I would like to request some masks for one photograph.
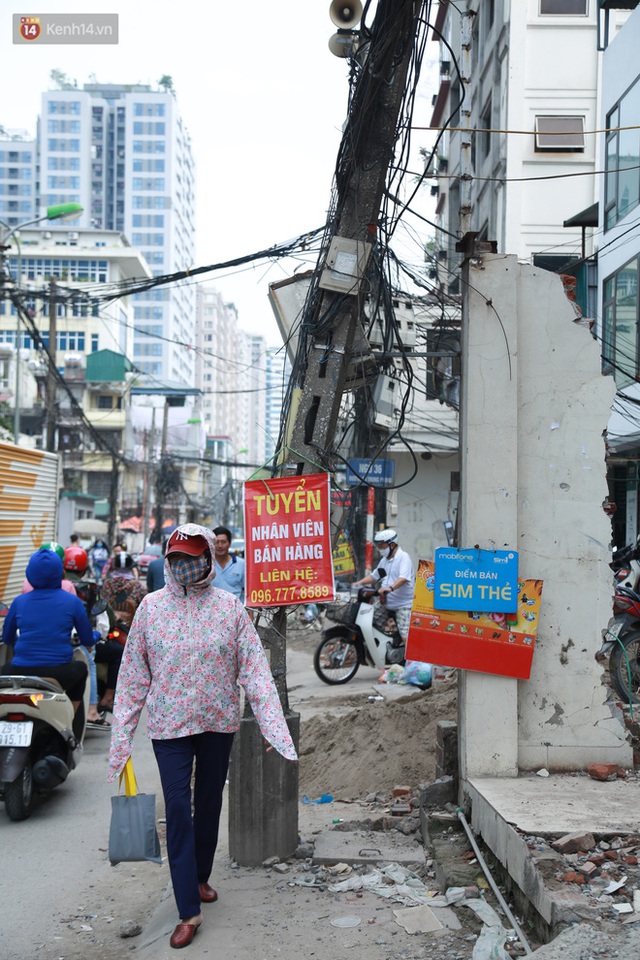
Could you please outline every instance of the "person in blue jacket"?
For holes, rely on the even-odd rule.
[[[90,648],[94,642],[93,631],[82,601],[76,596],[61,589],[63,574],[63,564],[57,552],[42,548],[31,556],[26,569],[26,577],[34,589],[15,598],[6,614],[2,634],[2,642],[14,648],[11,662],[3,666],[0,672],[4,675],[28,675],[54,678],[60,683],[72,702],[78,719],[78,708],[82,702],[88,673],[87,660],[73,659],[72,630],[76,630],[81,645]]]

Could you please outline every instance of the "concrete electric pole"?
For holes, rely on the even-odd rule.
[[[398,121],[411,60],[414,51],[422,0],[379,0],[373,25],[361,44],[354,30],[339,30],[337,34],[349,34],[349,52],[340,55],[356,57],[359,64],[337,164],[335,212],[330,236],[320,256],[320,294],[302,325],[311,331],[308,350],[301,342],[300,350],[305,353],[295,395],[298,409],[289,413],[292,429],[279,461],[281,475],[299,475],[327,470],[342,398],[347,385],[353,343],[364,305],[361,289],[372,247],[377,242],[377,226],[387,177],[398,134]],[[274,854],[284,858],[294,853],[298,839],[298,768],[274,753],[265,754],[257,723],[251,714],[245,716],[234,748],[230,773],[230,804],[229,839],[231,856],[242,864],[258,864]],[[286,609],[276,608],[271,625],[260,633],[270,654],[271,668],[294,742],[299,742],[299,715],[289,711],[286,683]],[[360,20],[361,7],[357,0],[343,0],[337,10],[334,0],[331,15],[347,27]]]

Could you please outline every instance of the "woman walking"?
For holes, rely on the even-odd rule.
[[[215,538],[207,528],[187,523],[173,532],[166,549],[164,588],[147,595],[136,613],[125,648],[115,700],[110,755],[110,781],[118,777],[130,755],[135,732],[143,705],[147,705],[147,728],[158,764],[166,808],[167,850],[173,887],[180,920],[169,941],[177,949],[189,945],[202,922],[201,903],[213,903],[219,895],[208,883],[216,849],[223,793],[233,738],[240,725],[240,690],[242,684],[264,737],[288,760],[297,758],[262,643],[244,607],[236,597],[215,587]],[[192,798],[191,778],[195,761],[195,778]]]

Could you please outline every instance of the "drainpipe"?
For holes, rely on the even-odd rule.
[[[480,851],[469,825],[461,808],[457,808],[456,812],[459,819],[463,826],[477,859],[490,886],[500,905],[516,933],[520,941],[523,945],[527,955],[531,955],[533,952],[515,918],[506,902],[489,869]]]

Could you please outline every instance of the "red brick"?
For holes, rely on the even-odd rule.
[[[583,885],[587,882],[585,877],[575,871],[571,871],[566,873],[562,876],[562,880],[569,883],[574,883],[578,885]]]
[[[587,852],[596,848],[596,843],[592,834],[588,832],[575,832],[564,836],[552,843],[552,847],[561,853],[565,854],[581,852]]]
[[[605,851],[604,855],[605,859],[612,861],[616,860],[618,859],[618,855],[617,851],[613,850],[607,850],[609,851]]]
[[[393,797],[403,797],[411,793],[411,786],[397,785],[393,789]]]
[[[617,779],[621,768],[617,764],[611,763],[593,763],[588,765],[587,771],[592,779],[603,781],[613,780]]]

